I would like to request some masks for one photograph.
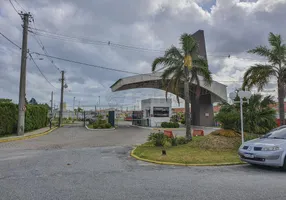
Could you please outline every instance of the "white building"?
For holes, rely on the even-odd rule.
[[[171,99],[161,98],[149,98],[151,99],[146,99],[141,101],[141,108],[143,112],[143,119],[146,120],[147,120],[147,124],[152,127],[156,127],[161,126],[161,123],[164,122],[169,122],[172,115],[172,101]]]

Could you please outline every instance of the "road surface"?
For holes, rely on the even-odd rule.
[[[99,132],[89,131],[81,127],[66,126],[46,136],[27,140],[0,144],[0,188],[1,200],[35,200],[60,200],[81,199],[85,200],[104,199],[110,200],[123,199],[163,199],[182,199],[202,200],[209,199],[216,200],[257,199],[261,200],[265,199],[286,199],[286,173],[274,168],[259,168],[248,165],[219,167],[181,167],[156,165],[136,160],[129,156],[133,144],[144,142],[149,131],[132,127],[122,127],[112,132]]]

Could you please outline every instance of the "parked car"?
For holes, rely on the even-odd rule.
[[[286,171],[286,126],[281,126],[272,130],[268,133],[260,138],[248,141],[242,144],[239,149],[238,153],[240,156],[241,160],[251,164],[264,165],[268,166],[283,167]]]

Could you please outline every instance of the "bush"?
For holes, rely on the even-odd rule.
[[[41,128],[47,126],[48,120],[48,108],[44,105],[26,105],[25,120],[25,131],[30,131]]]
[[[112,127],[110,123],[106,123],[105,126],[105,128],[111,128]]]
[[[185,137],[181,136],[178,136],[177,139],[177,144],[180,145],[187,144],[188,142],[188,141]]]
[[[227,111],[222,110],[215,116],[215,120],[221,123],[223,129],[226,129],[239,130],[240,120],[240,116],[239,112],[235,110]]]
[[[164,146],[165,142],[168,141],[167,135],[166,137],[163,133],[150,133],[147,140],[150,142],[151,142],[155,145],[153,146]]]
[[[15,133],[17,128],[17,121],[18,109],[16,104],[10,103],[0,103],[0,135],[5,135]]]
[[[171,141],[172,146],[177,146],[178,144],[178,139],[176,136],[174,137],[168,139]]]
[[[162,122],[161,125],[162,128],[179,128],[179,123],[177,122]]]
[[[172,143],[168,140],[166,140],[163,145],[165,147],[171,147],[172,145]]]
[[[94,129],[98,129],[99,127],[100,126],[96,123],[93,123],[93,127]]]
[[[178,118],[179,118],[178,115],[175,115],[171,116],[170,122],[178,122],[179,121]]]
[[[41,128],[47,126],[48,121],[49,123],[48,116],[48,107],[44,105],[26,105],[25,120],[25,132],[30,131]],[[0,135],[5,135],[15,133],[17,129],[18,105],[11,103],[0,103]]]

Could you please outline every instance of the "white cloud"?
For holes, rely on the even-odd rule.
[[[215,79],[227,85],[230,91],[241,84],[244,71],[251,65],[262,60],[260,58],[247,54],[246,51],[260,44],[267,44],[267,37],[270,31],[281,34],[286,39],[286,31],[283,25],[286,14],[286,0],[261,0],[255,1],[219,0],[213,5],[214,0],[137,0],[125,0],[119,1],[113,0],[101,2],[97,1],[50,1],[31,0],[19,2],[33,14],[37,28],[52,32],[71,36],[88,38],[99,41],[109,41],[125,45],[131,45],[151,49],[164,49],[173,45],[179,45],[178,37],[185,32],[192,33],[202,28],[205,32],[210,68]],[[93,67],[69,63],[53,59],[59,68],[66,71],[67,82],[69,86],[65,93],[65,101],[72,105],[73,97],[82,98],[82,102],[86,104],[92,104],[97,101],[99,95],[108,102],[123,104],[134,104],[136,100],[154,95],[165,95],[163,91],[145,89],[111,93],[109,86],[118,79],[131,75],[126,73],[113,72]],[[151,64],[154,58],[163,54],[162,52],[142,51],[128,48],[107,46],[92,44],[75,43],[70,40],[63,42],[58,35],[56,39],[40,37],[46,48],[51,55],[116,69],[142,73],[147,73],[151,71]],[[20,63],[20,52],[0,35],[0,98],[10,97],[17,103]],[[22,40],[21,19],[15,12],[8,1],[0,1],[0,20],[1,32],[20,45]],[[29,60],[27,78],[28,82],[27,97],[34,97],[39,101],[48,102],[52,88],[39,73]],[[47,78],[55,85],[59,87],[60,74],[46,57],[43,61],[35,60]],[[28,47],[31,51],[43,52],[34,39],[33,34],[29,32]],[[54,99],[59,100],[58,90]],[[276,87],[273,83],[270,88]],[[251,59],[240,59],[246,57]],[[229,59],[225,57],[231,55]]]

